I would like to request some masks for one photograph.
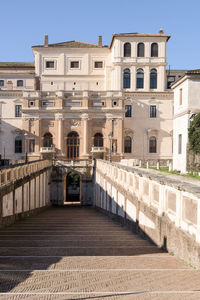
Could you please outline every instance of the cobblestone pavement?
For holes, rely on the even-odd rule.
[[[69,299],[132,300],[145,300],[149,299],[176,300],[200,299],[200,270],[195,270],[176,258],[165,253],[149,242],[140,238],[99,212],[91,208],[69,206],[62,208],[51,208],[38,215],[19,222],[9,227],[0,230],[0,299],[36,299],[46,300]]]

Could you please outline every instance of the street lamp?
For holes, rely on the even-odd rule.
[[[112,140],[112,133],[111,131],[108,135],[109,139],[109,162],[111,162],[111,154]]]
[[[28,135],[25,131],[24,135],[24,139],[25,153],[25,163],[29,162],[28,161],[27,150],[27,143],[26,145],[27,141],[26,138]]]

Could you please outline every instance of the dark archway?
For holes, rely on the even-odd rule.
[[[81,178],[80,174],[79,174],[75,172],[71,172],[67,174],[66,179],[66,202],[80,202],[81,184]]]
[[[67,141],[67,158],[70,159],[78,159],[79,157],[79,150],[80,140],[79,136],[77,132],[73,131],[68,134]]]

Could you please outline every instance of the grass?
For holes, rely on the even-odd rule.
[[[192,178],[195,179],[200,180],[200,176],[199,176],[198,172],[191,172],[193,171],[186,173],[188,174],[180,174],[180,172],[176,170],[170,171],[169,171],[168,167],[160,167],[158,170],[157,168],[152,166],[153,167],[150,167],[148,168],[153,169],[157,171],[164,172],[168,174],[172,174],[181,176],[186,177]],[[145,168],[144,166],[143,168]]]

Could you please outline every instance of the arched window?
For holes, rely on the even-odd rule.
[[[137,56],[140,57],[144,57],[144,43],[138,43],[137,48]]]
[[[19,136],[18,135],[15,139],[15,153],[22,153],[22,138]]]
[[[137,80],[136,84],[136,88],[141,88],[141,90],[144,86],[144,73],[143,68],[142,70],[141,68],[137,70],[137,75],[136,80]]]
[[[79,136],[77,132],[73,131],[74,132],[69,133],[67,139],[67,158],[70,159],[75,159],[79,158],[79,149],[80,141]]]
[[[124,152],[127,153],[131,153],[132,151],[132,140],[130,136],[126,136],[124,140]]]
[[[151,46],[151,57],[158,57],[158,44],[156,43],[152,43]]]
[[[156,69],[152,69],[150,73],[150,89],[156,89],[157,87],[157,70]]]
[[[123,88],[130,88],[130,69],[125,69],[123,75]]]
[[[94,146],[97,147],[103,147],[103,135],[100,133],[96,133],[94,136]]]
[[[125,43],[124,46],[124,57],[130,57],[131,55],[131,44],[129,43]]]
[[[23,80],[17,80],[17,87],[22,87],[23,85]]]
[[[157,151],[157,140],[155,136],[151,136],[149,140],[149,153],[156,153]]]
[[[52,147],[53,145],[53,139],[52,134],[48,132],[49,133],[45,133],[43,139],[43,147]]]

